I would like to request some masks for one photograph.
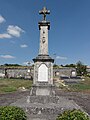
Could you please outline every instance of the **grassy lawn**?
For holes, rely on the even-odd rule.
[[[19,90],[20,87],[25,87],[26,89],[30,89],[30,88],[32,85],[32,81],[30,80],[16,79],[5,79],[1,78],[0,81],[0,93],[13,92]]]
[[[71,91],[83,92],[87,92],[90,93],[90,78],[85,78],[85,80],[75,84],[69,84],[69,87]]]
[[[0,78],[0,93],[4,93],[18,91],[20,87],[25,87],[26,89],[30,89],[30,88],[32,85],[32,81],[30,80],[16,79],[6,79]],[[69,84],[68,86],[71,92],[72,91],[81,92],[85,92],[90,93],[90,78],[85,78],[85,81],[84,81],[77,83],[73,84]]]

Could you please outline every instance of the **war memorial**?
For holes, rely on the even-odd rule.
[[[48,20],[47,22],[46,15],[51,13],[50,12],[50,11],[45,8],[47,7],[45,7],[38,13],[43,15],[43,19],[38,24],[40,32],[40,42],[39,53],[37,57],[33,59],[34,63],[34,74],[33,85],[30,91],[30,94],[26,97],[24,97],[11,104],[13,106],[17,106],[23,108],[27,114],[28,118],[28,120],[55,120],[58,114],[59,114],[66,110],[79,109],[81,109],[81,107],[76,104],[73,100],[68,100],[70,99],[60,96],[59,97],[56,93],[57,89],[54,85],[53,80],[53,65],[54,59],[51,58],[48,53],[48,30],[50,30],[50,23]]]

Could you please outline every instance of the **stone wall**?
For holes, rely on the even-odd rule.
[[[33,69],[27,68],[0,68],[0,76],[1,78],[3,73],[5,76],[5,77],[10,78],[22,78],[29,79],[33,78]]]
[[[32,77],[33,79],[33,75],[34,71],[33,68],[27,68],[29,67],[25,68],[7,68],[3,69],[5,68],[0,68],[0,76],[3,76],[4,73],[4,76],[6,71],[7,77],[12,78],[28,78]],[[68,76],[69,78],[72,74],[72,71],[75,71],[76,73],[76,69],[74,68],[54,68],[53,71],[54,74],[53,75],[57,77],[64,76]]]
[[[72,72],[75,72],[75,76],[76,74],[76,69],[74,68],[55,68],[54,71],[54,76],[60,77],[60,76],[64,77],[68,77],[72,76]]]

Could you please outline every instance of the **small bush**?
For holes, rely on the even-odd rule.
[[[61,114],[55,119],[58,120],[90,120],[90,118],[83,112],[79,110],[69,110],[67,111],[63,111],[65,112]]]
[[[19,107],[11,106],[7,106],[3,107],[4,106],[0,107],[0,120],[27,120],[27,118],[24,111],[20,108]]]

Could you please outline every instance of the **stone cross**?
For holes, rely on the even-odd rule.
[[[42,7],[44,8],[40,11],[39,10],[39,14],[42,14],[43,16],[43,20],[46,21],[46,14],[50,14],[50,10],[47,10],[46,7]]]

